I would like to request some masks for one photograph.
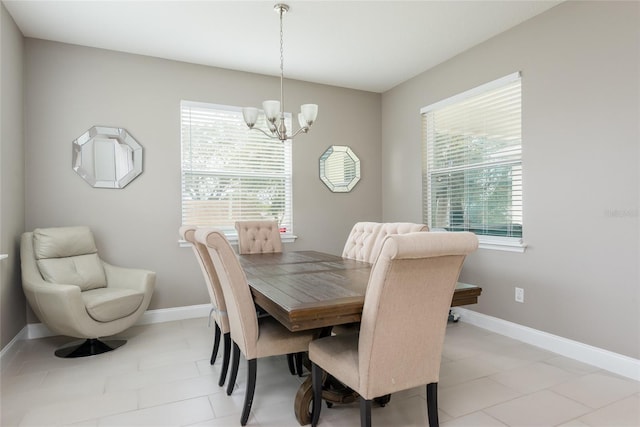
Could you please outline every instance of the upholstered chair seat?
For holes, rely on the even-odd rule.
[[[134,313],[142,303],[144,299],[144,292],[129,290],[131,289],[110,289],[105,287],[82,292],[81,296],[90,317],[99,322],[110,322],[130,315]]]
[[[124,339],[101,342],[97,338],[117,334],[132,326],[148,307],[155,284],[155,273],[147,270],[118,267],[107,263],[99,258],[93,235],[88,227],[70,227],[42,228],[22,234],[21,245],[22,282],[26,297],[35,314],[51,331],[63,335],[86,339],[85,343],[57,350],[56,355],[63,357],[87,356],[111,350],[125,343]]]

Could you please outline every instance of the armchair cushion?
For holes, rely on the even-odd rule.
[[[99,288],[106,287],[107,283],[102,263],[98,256],[93,234],[89,228],[84,226],[76,227],[40,228],[34,230],[33,237],[34,254],[41,274],[45,281],[56,284],[69,284],[79,286],[82,291]]]
[[[49,258],[58,258],[89,254],[98,252],[94,240],[93,235],[88,227],[83,226],[71,227],[41,228],[33,230],[33,242],[35,258],[39,260]]]
[[[75,256],[64,258],[58,258],[40,259],[36,261],[41,274],[45,281],[55,284],[69,284],[79,286],[82,291],[99,288],[104,288],[107,284],[103,266],[99,258],[97,253]]]
[[[144,292],[136,291],[124,288],[101,288],[81,292],[82,299],[85,304],[87,312],[93,319],[99,322],[108,322],[123,318],[132,314],[139,308],[144,298]]]

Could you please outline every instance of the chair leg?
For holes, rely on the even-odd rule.
[[[233,345],[233,357],[232,361],[231,372],[228,383],[227,388],[227,395],[231,395],[234,388],[239,366],[240,352],[239,346],[234,342]]]
[[[232,345],[231,342],[230,333],[228,332],[223,335],[224,346],[223,361],[218,385],[223,386],[225,382],[229,366],[229,362],[231,349]]]
[[[361,427],[371,427],[371,400],[367,400],[360,396],[359,401],[360,399],[360,413]]]
[[[438,411],[437,394],[437,383],[431,383],[426,385],[427,407],[428,415],[429,427],[439,427]]]
[[[291,375],[295,375],[296,373],[294,361],[294,355],[293,353],[289,353],[288,355],[287,353],[287,359],[289,370],[291,374]]]
[[[297,375],[302,378],[303,370],[303,358],[304,352],[299,352],[295,354],[295,358]]]
[[[321,409],[322,405],[322,381],[323,371],[321,367],[316,364],[312,362],[312,387],[313,391],[312,412],[312,427],[316,427],[318,423]]]
[[[250,412],[254,396],[256,382],[257,366],[257,359],[252,359],[248,361],[248,374],[246,391],[244,405],[242,414],[241,419],[241,425],[245,426],[249,417]]]
[[[218,324],[214,322],[215,328],[214,341],[212,353],[210,361],[210,364],[213,365],[217,356],[218,351],[220,342],[221,330]]]

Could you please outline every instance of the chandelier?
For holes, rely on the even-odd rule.
[[[297,131],[289,135],[285,125],[284,108],[284,100],[283,77],[284,73],[283,38],[283,16],[289,9],[288,4],[275,4],[274,11],[280,15],[280,101],[274,100],[266,100],[262,104],[269,132],[259,128],[255,127],[259,112],[257,108],[249,107],[243,108],[243,117],[249,129],[258,130],[270,138],[277,139],[284,141],[292,138],[302,132],[307,133],[315,121],[318,113],[318,104],[302,104],[300,113],[298,113],[298,120],[300,127]]]

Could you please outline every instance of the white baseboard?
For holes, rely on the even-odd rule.
[[[23,340],[29,339],[27,332],[27,327],[25,326],[0,352],[0,360],[5,361],[10,360],[15,354],[15,348],[14,346],[16,342]],[[0,363],[1,366],[4,366],[4,363]]]
[[[202,304],[200,305],[196,305],[163,309],[151,310],[147,310],[136,323],[136,325],[140,325],[157,323],[203,317],[208,317],[212,308],[211,304]]]
[[[489,330],[544,349],[603,369],[640,382],[640,360],[558,336],[517,324],[460,307],[455,307],[454,311],[458,313],[461,321]]]

